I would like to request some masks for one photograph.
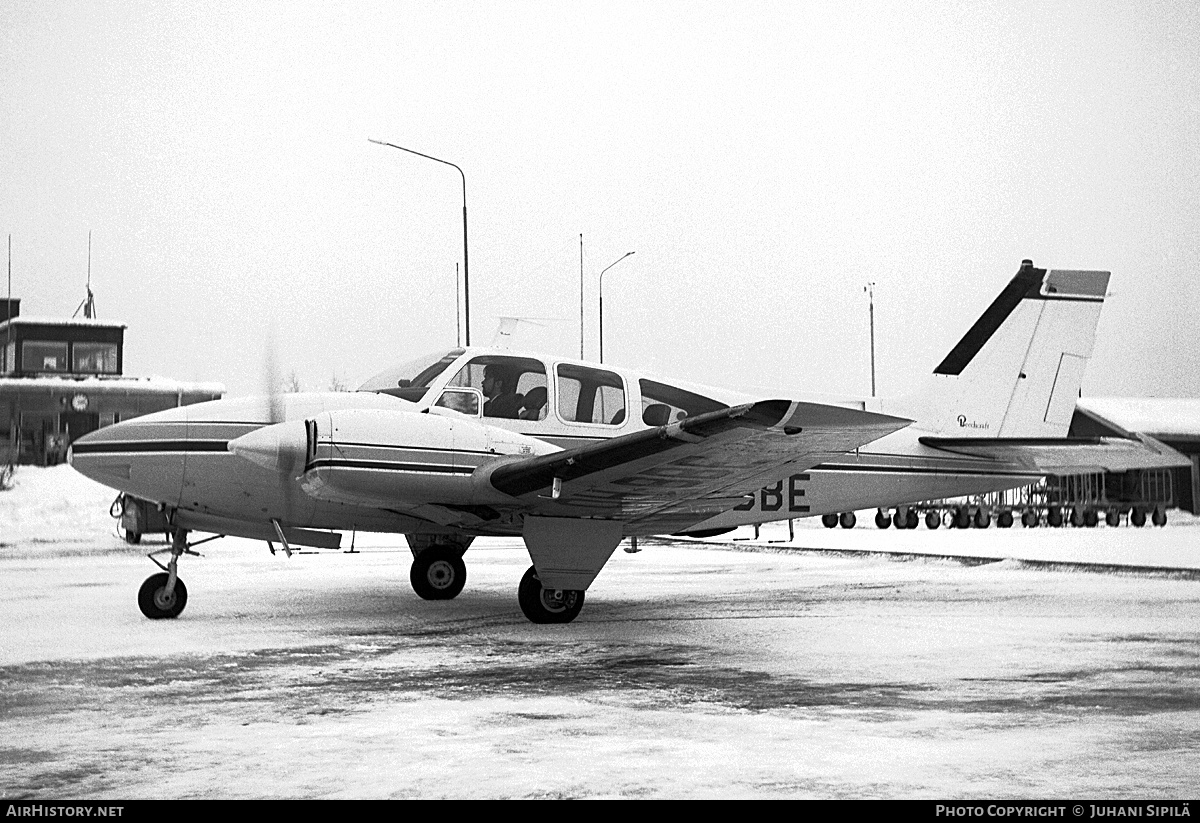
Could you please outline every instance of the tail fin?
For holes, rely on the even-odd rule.
[[[1098,319],[1108,284],[1110,272],[1037,269],[1026,259],[1017,274],[934,371],[932,384],[912,414],[920,428],[948,437],[1063,437],[1067,433],[1087,361],[1091,356]]]

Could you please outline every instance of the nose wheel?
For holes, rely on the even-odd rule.
[[[531,622],[538,624],[562,624],[569,623],[577,617],[584,604],[584,590],[560,590],[543,588],[535,567],[531,566],[524,575],[518,589],[518,600],[522,611]]]
[[[182,580],[175,578],[173,589],[168,589],[169,574],[164,572],[151,575],[142,585],[138,594],[138,605],[143,614],[149,619],[168,619],[177,617],[183,610],[187,602],[187,590]]]
[[[453,599],[463,590],[466,580],[466,568],[461,551],[452,546],[434,545],[421,551],[415,558],[410,569],[410,581],[415,592],[422,598],[428,600],[446,600]]]

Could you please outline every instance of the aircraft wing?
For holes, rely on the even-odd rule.
[[[921,443],[941,450],[1021,464],[1044,474],[1080,474],[1100,472],[1120,472],[1137,469],[1171,468],[1191,465],[1187,457],[1159,441],[1144,435],[1137,435],[1132,438],[1102,437],[1089,438],[1011,439],[920,437]]]
[[[703,414],[677,423],[563,451],[480,469],[489,473],[491,486],[526,503],[526,513],[548,517],[596,517],[638,524],[640,533],[675,532],[736,506],[761,486],[764,474],[808,469],[833,455],[845,453],[912,423],[906,419],[832,406],[783,400],[767,400]]]

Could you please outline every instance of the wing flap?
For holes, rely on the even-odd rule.
[[[1120,472],[1138,469],[1157,469],[1183,467],[1191,464],[1187,457],[1163,443],[1140,433],[1132,438],[1097,437],[1093,438],[1046,438],[988,439],[921,437],[919,441],[925,445],[945,451],[1018,463],[1044,474],[1082,474],[1100,472]]]

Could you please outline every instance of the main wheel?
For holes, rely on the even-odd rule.
[[[831,529],[837,527],[838,523],[838,515],[833,513],[822,515],[821,521],[824,526]]]
[[[874,519],[876,524],[879,529],[887,529],[892,522],[890,517],[881,509],[876,512]]]
[[[1111,509],[1106,512],[1105,519],[1106,525],[1110,527],[1118,527],[1120,524],[1120,512],[1114,509]]]
[[[1022,523],[1025,528],[1034,528],[1038,526],[1039,522],[1039,515],[1034,509],[1027,509],[1022,515]]]
[[[977,510],[973,519],[973,526],[977,529],[987,529],[991,522],[991,518],[990,513],[986,510],[981,508]]]
[[[906,519],[906,528],[910,530],[917,529],[919,522],[919,517],[916,511],[909,508]]]
[[[169,575],[164,572],[152,575],[143,582],[138,594],[138,605],[143,614],[149,619],[169,619],[177,617],[183,610],[187,601],[187,590],[182,580],[177,577],[173,590],[168,596],[166,589]]]
[[[453,599],[463,590],[466,580],[466,567],[460,552],[451,546],[435,545],[424,550],[414,558],[410,571],[410,581],[414,590],[424,600],[446,600]]]
[[[935,511],[929,511],[925,516],[925,523],[927,528],[931,530],[939,528],[941,524],[941,514]]]
[[[1135,508],[1131,511],[1129,519],[1131,524],[1136,527],[1143,527],[1146,522],[1146,513],[1144,509],[1139,508]]]
[[[895,526],[897,530],[903,530],[907,528],[907,516],[902,514],[898,508],[892,516],[892,522]]]
[[[1006,529],[1012,527],[1014,521],[1014,517],[1012,511],[1006,510],[998,514],[997,521],[998,528]]]
[[[1152,514],[1152,523],[1156,526],[1161,527],[1166,525],[1167,521],[1167,516],[1165,511],[1160,507],[1156,507]]]
[[[577,617],[583,607],[585,592],[580,590],[551,590],[543,588],[535,567],[531,566],[521,580],[518,590],[518,599],[521,610],[530,621],[536,624],[562,624],[569,623]]]
[[[840,526],[844,529],[853,529],[856,523],[856,513],[852,512],[845,512],[840,515],[839,520]]]

